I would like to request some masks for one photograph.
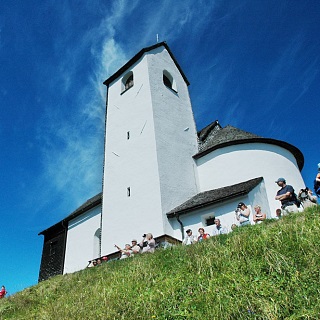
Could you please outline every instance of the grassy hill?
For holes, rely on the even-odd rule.
[[[0,301],[0,319],[161,319],[320,319],[320,206],[313,209],[278,220],[270,220],[263,224],[240,228],[228,235],[216,237],[201,243],[186,247],[178,246],[125,260],[106,263],[101,266],[62,276],[57,276]]]

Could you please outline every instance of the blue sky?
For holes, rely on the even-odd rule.
[[[0,284],[5,284],[10,294],[37,283],[43,240],[38,233],[62,219],[91,197],[101,191],[104,129],[105,88],[102,83],[129,59],[144,47],[155,44],[158,36],[160,41],[166,41],[190,82],[189,90],[198,130],[217,119],[222,126],[231,125],[262,136],[286,141],[298,147],[306,158],[302,173],[307,186],[311,186],[320,160],[318,132],[320,115],[320,36],[320,1],[292,0],[241,0],[127,1],[23,1],[2,0],[0,6],[0,61],[1,69],[0,88],[1,106],[0,127],[1,235],[0,256],[2,260],[0,268]]]

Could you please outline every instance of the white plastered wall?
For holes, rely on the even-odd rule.
[[[272,217],[275,217],[275,210],[281,205],[274,198],[279,188],[274,181],[279,177],[283,177],[287,180],[287,184],[292,185],[296,191],[304,187],[304,182],[297,165],[295,157],[288,150],[276,145],[261,143],[248,143],[217,149],[197,160],[200,190],[203,191],[231,185],[255,178],[260,177],[264,178],[268,200]]]
[[[192,156],[198,152],[197,135],[188,88],[176,65],[172,61],[171,57],[164,47],[160,47],[153,51],[153,55],[148,55],[148,59],[150,86],[153,108],[157,156],[159,172],[161,199],[161,203],[164,226],[163,233],[172,235],[172,228],[166,217],[166,213],[182,203],[197,193],[198,189],[196,178],[196,167]],[[175,85],[176,92],[164,86],[162,79],[164,72],[168,72],[173,77]]]
[[[63,273],[71,273],[83,269],[88,265],[88,261],[98,257],[99,255],[99,241],[96,236],[96,232],[100,227],[101,209],[101,205],[100,205],[86,212],[72,220],[68,224],[68,228],[66,248],[65,256],[64,271]]]
[[[182,222],[184,227],[184,232],[190,228],[193,232],[194,235],[198,235],[198,229],[203,226],[204,230],[212,236],[213,232],[214,226],[206,226],[206,219],[213,216],[220,219],[222,225],[230,232],[232,223],[239,226],[239,222],[236,219],[235,210],[240,201],[246,203],[251,212],[249,217],[251,224],[254,224],[253,220],[254,206],[259,203],[263,208],[267,208],[264,211],[270,219],[270,212],[267,206],[268,201],[267,198],[264,181],[263,181],[246,195],[228,200],[224,202],[213,205],[184,214],[179,217]],[[175,217],[170,219],[174,229],[174,236],[182,241],[181,228]]]

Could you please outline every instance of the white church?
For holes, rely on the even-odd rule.
[[[279,203],[274,198],[278,188],[274,180],[283,176],[297,190],[305,187],[301,173],[304,163],[303,153],[294,146],[283,141],[261,137],[230,126],[222,127],[217,120],[197,132],[188,90],[189,82],[165,41],[143,49],[103,83],[107,86],[106,102],[105,145],[102,192],[87,201],[63,220],[38,234],[45,236],[39,276],[39,282],[54,275],[74,272],[86,268],[90,260],[105,256],[112,258],[118,256],[113,244],[124,245],[134,239],[140,241],[142,234],[151,232],[158,243],[168,242],[175,243],[182,240],[187,229],[192,229],[195,235],[201,226],[210,234],[215,216],[219,218],[222,224],[228,228],[235,222],[235,209],[240,201],[246,203],[253,213],[253,205],[260,205],[269,218],[273,218]]]

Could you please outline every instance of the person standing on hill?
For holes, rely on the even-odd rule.
[[[286,184],[286,180],[283,178],[278,178],[275,182],[281,188],[277,193],[275,199],[280,201],[281,203],[282,215],[286,215],[290,213],[294,213],[298,212],[298,208],[296,202],[297,200],[292,186]]]
[[[2,285],[0,292],[0,299],[3,298],[4,298],[7,293],[7,292],[4,285]]]
[[[320,197],[320,162],[318,165],[318,172],[314,181],[314,190],[317,196]]]

